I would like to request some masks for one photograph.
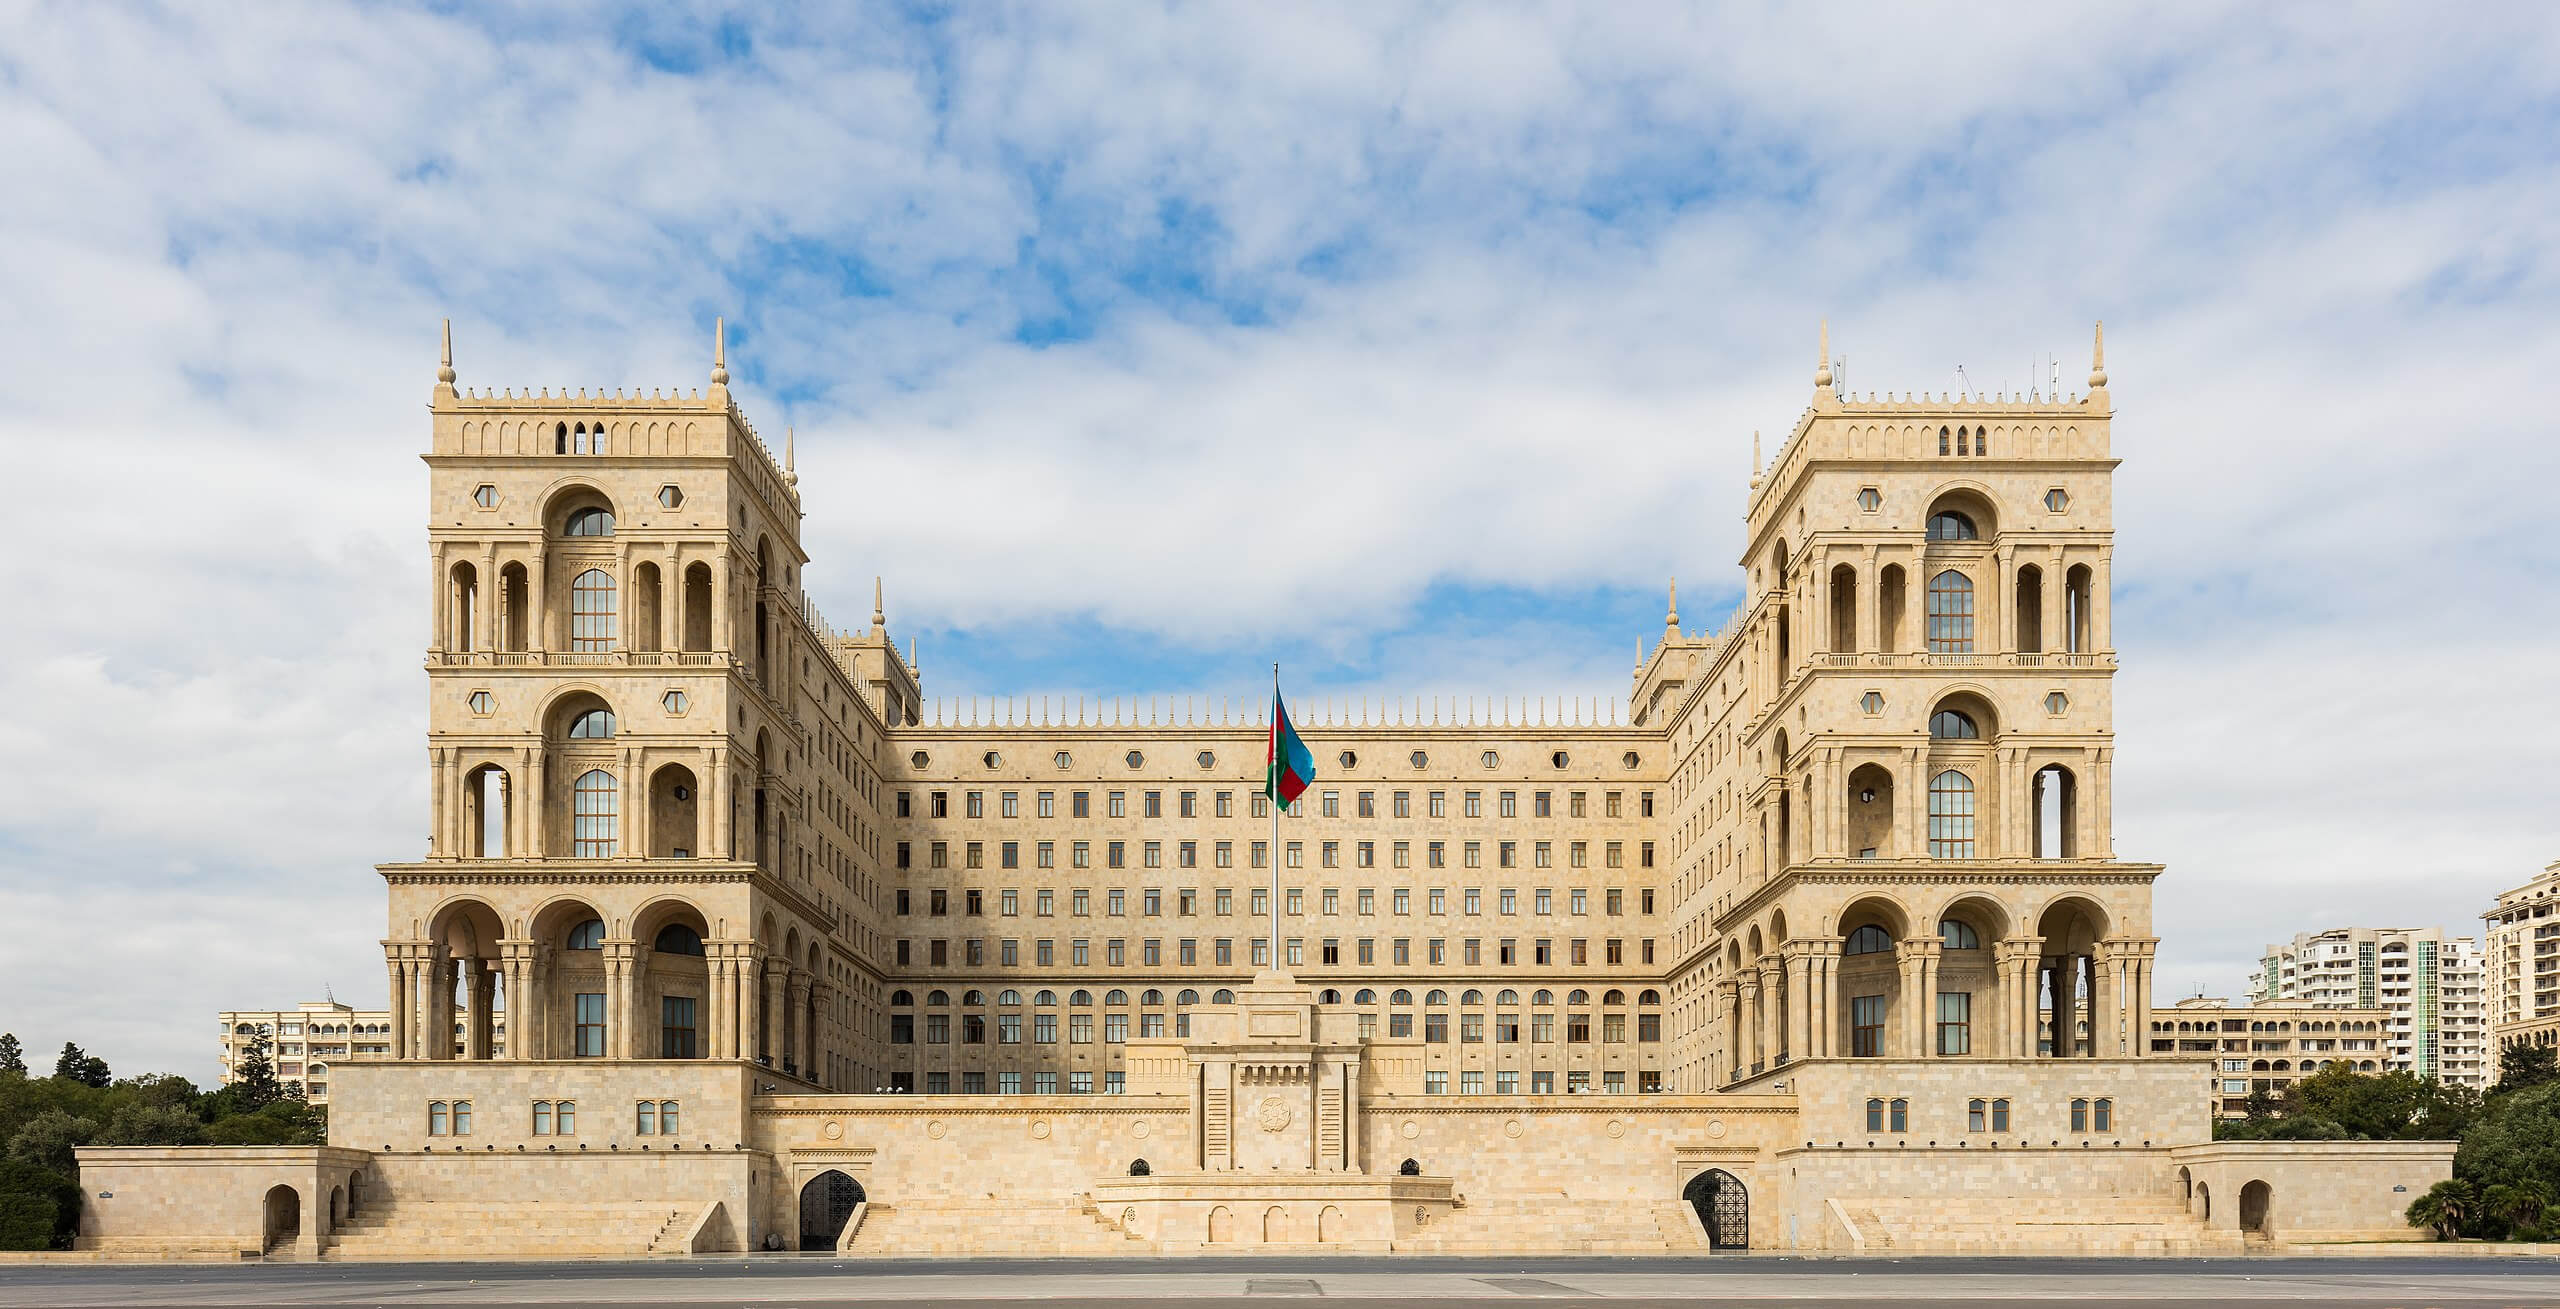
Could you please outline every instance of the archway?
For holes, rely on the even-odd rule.
[[[1319,1243],[1339,1243],[1345,1239],[1345,1216],[1338,1207],[1327,1206],[1319,1213],[1317,1239]]]
[[[1905,853],[1894,840],[1893,824],[1896,811],[1894,779],[1889,769],[1875,763],[1865,763],[1853,770],[1847,780],[1849,852],[1860,858],[1892,857]]]
[[[1215,1206],[1209,1213],[1207,1223],[1207,1238],[1210,1243],[1232,1243],[1235,1239],[1234,1216],[1226,1206]]]
[[[1287,1238],[1287,1216],[1284,1208],[1277,1206],[1269,1207],[1264,1215],[1262,1239],[1265,1244],[1284,1243]]]
[[[270,1252],[292,1242],[300,1235],[301,1209],[298,1192],[291,1185],[277,1185],[269,1190],[264,1199],[262,1251]]]
[[[800,1196],[800,1235],[798,1248],[804,1251],[831,1251],[836,1249],[841,1234],[855,1207],[865,1202],[867,1197],[859,1182],[843,1171],[831,1169],[817,1175],[804,1184]]]
[[[2271,1185],[2265,1181],[2253,1179],[2243,1186],[2239,1199],[2239,1223],[2244,1232],[2264,1236],[2270,1232]]]
[[[2209,1185],[2200,1181],[2194,1187],[2195,1215],[2201,1220],[2209,1223],[2212,1215],[2212,1207]]]
[[[1683,1198],[1697,1213],[1713,1250],[1743,1250],[1748,1248],[1748,1192],[1739,1179],[1720,1169],[1711,1169],[1693,1178],[1684,1189]]]
[[[331,1232],[343,1227],[347,1217],[347,1193],[345,1187],[334,1187],[331,1192],[328,1224]]]

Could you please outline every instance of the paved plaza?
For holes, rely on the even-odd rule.
[[[1318,1299],[1348,1305],[1485,1305],[1530,1300],[1565,1304],[1798,1306],[1996,1302],[2004,1306],[2221,1304],[2560,1305],[2560,1263],[2527,1258],[2131,1259],[1918,1258],[1865,1260],[1744,1257],[1701,1259],[1429,1260],[1410,1259],[956,1260],[859,1261],[825,1257],[731,1257],[639,1262],[222,1265],[39,1265],[0,1269],[0,1306],[355,1305],[808,1305],[854,1303],[1006,1304],[1030,1300],[1081,1306],[1196,1304],[1240,1299]]]

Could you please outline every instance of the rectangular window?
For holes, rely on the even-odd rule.
[[[1937,1053],[1941,1055],[1962,1055],[1970,1053],[1970,992],[1939,992],[1937,996]]]
[[[1398,966],[1410,964],[1410,938],[1394,938],[1392,942],[1391,962]]]
[[[606,996],[601,993],[578,993],[574,1001],[574,1049],[578,1057],[602,1057],[605,1053]]]
[[[1321,866],[1327,868],[1340,868],[1340,842],[1332,840],[1327,840],[1321,843]]]
[[[1409,791],[1398,790],[1392,794],[1392,815],[1397,818],[1407,818],[1411,816],[1411,795]]]
[[[1425,1093],[1431,1095],[1444,1095],[1448,1093],[1448,1076],[1445,1071],[1433,1070],[1424,1073]]]
[[[1017,1071],[998,1072],[997,1079],[997,1089],[999,1094],[1010,1095],[1020,1094],[1022,1090],[1022,1074]]]
[[[1426,849],[1426,866],[1433,869],[1445,868],[1445,843],[1437,840],[1428,843]]]
[[[1880,1057],[1887,999],[1883,995],[1854,996],[1851,1001],[1852,1035],[1852,1056],[1864,1058]]]
[[[1499,794],[1499,815],[1504,818],[1513,818],[1518,816],[1517,792],[1506,790]]]
[[[1464,793],[1463,802],[1463,816],[1472,819],[1483,817],[1482,793],[1478,791],[1469,791]]]
[[[965,793],[965,816],[974,819],[984,818],[984,796],[982,792],[973,790]]]
[[[1533,817],[1547,818],[1552,816],[1552,808],[1551,793],[1546,791],[1539,791],[1533,794]]]
[[[1123,818],[1127,817],[1126,792],[1114,791],[1107,794],[1107,815],[1112,818]]]
[[[1043,819],[1055,818],[1055,792],[1043,791],[1036,794],[1036,816]]]
[[[1991,1131],[2004,1133],[2010,1130],[2010,1101],[2005,1098],[1996,1098],[1991,1103]]]
[[[1020,817],[1019,792],[1007,791],[1000,793],[1000,812],[1002,817],[1011,819]]]
[[[1391,909],[1394,914],[1407,915],[1411,913],[1411,888],[1398,887],[1391,892]]]
[[[451,1114],[452,1134],[458,1136],[471,1135],[471,1114],[472,1106],[470,1100],[456,1100],[451,1103]]]
[[[661,1059],[692,1059],[697,1057],[696,998],[682,996],[661,996]]]
[[[1322,793],[1321,800],[1321,816],[1331,818],[1340,816],[1339,799],[1339,791],[1328,790]]]
[[[1484,1093],[1484,1072],[1477,1070],[1467,1070],[1460,1073],[1460,1094],[1479,1095]]]
[[[1197,817],[1197,792],[1187,790],[1178,793],[1178,815],[1187,819]]]
[[[1436,819],[1447,818],[1447,793],[1437,790],[1428,793],[1428,816]]]
[[[1532,1071],[1530,1078],[1530,1093],[1537,1095],[1549,1095],[1554,1093],[1555,1087],[1554,1075],[1552,1071]]]
[[[1091,817],[1090,793],[1085,791],[1076,791],[1071,794],[1071,817],[1076,818],[1087,818]]]
[[[1375,818],[1375,792],[1363,790],[1356,794],[1356,814],[1362,818]]]

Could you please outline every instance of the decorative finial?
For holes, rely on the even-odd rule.
[[[795,488],[799,479],[796,472],[796,431],[792,426],[786,425],[785,481],[787,485]]]
[[[729,375],[725,365],[725,317],[715,317],[715,359],[711,375],[711,383],[716,386],[725,386],[729,380]]]
[[[1676,629],[1678,625],[1676,575],[1670,579],[1668,608],[1666,618],[1666,628]]]
[[[1763,466],[1761,432],[1755,428],[1753,435],[1753,460],[1752,469],[1753,475],[1756,479],[1761,472]]]
[[[1820,334],[1819,359],[1815,380],[1816,389],[1828,389],[1834,384],[1828,345],[1827,318],[1821,322]]]
[[[2089,384],[2092,390],[2105,389],[2109,383],[2104,363],[2104,349],[2103,320],[2098,320],[2096,324],[2092,370],[2090,375]]]
[[[875,574],[875,585],[874,608],[872,619],[875,629],[885,626],[884,608],[882,597],[882,582],[879,576]]]
[[[453,364],[453,357],[450,321],[449,317],[443,320],[440,364],[437,375],[439,382],[449,386],[457,380],[457,374]]]

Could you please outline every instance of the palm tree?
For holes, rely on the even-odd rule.
[[[2472,1216],[2478,1205],[2477,1193],[2469,1182],[2458,1179],[2448,1179],[2437,1183],[2408,1206],[2405,1216],[2410,1225],[2433,1228],[2441,1239],[2450,1240],[2456,1237],[2463,1222]]]
[[[2528,1178],[2515,1183],[2490,1187],[2483,1197],[2483,1204],[2489,1212],[2505,1220],[2511,1227],[2540,1229],[2545,1214],[2554,1203],[2553,1189],[2548,1182],[2537,1178]]]

